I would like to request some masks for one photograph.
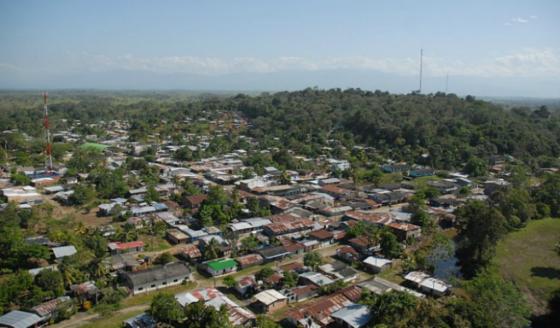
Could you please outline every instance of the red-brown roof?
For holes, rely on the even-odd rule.
[[[321,297],[306,305],[295,308],[286,313],[285,317],[293,319],[297,321],[309,317],[313,318],[314,321],[324,327],[332,323],[333,321],[331,314],[336,311],[357,301],[358,301],[361,295],[361,288],[357,286],[350,286],[331,295]]]
[[[333,233],[330,232],[324,229],[319,230],[313,231],[308,235],[311,237],[320,240],[329,240],[333,238]]]
[[[304,267],[303,263],[299,262],[293,262],[280,266],[280,269],[285,272],[290,271],[292,271],[303,268]]]
[[[249,255],[242,256],[237,258],[236,261],[242,266],[246,266],[258,264],[263,262],[263,257],[259,254],[247,254]]]
[[[187,244],[182,247],[182,253],[186,255],[190,258],[192,259],[201,257],[202,255],[201,251],[200,250],[196,245],[192,244]]]
[[[131,242],[116,242],[114,243],[116,247],[115,248],[119,250],[124,250],[134,248],[144,247],[144,242],[142,241],[133,241]]]
[[[208,198],[207,195],[190,195],[192,196],[188,196],[185,198],[188,203],[192,206],[198,206]]]
[[[353,247],[349,246],[342,246],[336,250],[337,254],[347,254],[358,255],[358,253]]]

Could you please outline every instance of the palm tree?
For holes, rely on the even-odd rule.
[[[221,251],[220,246],[215,238],[212,238],[209,243],[205,246],[204,251],[204,255],[205,259],[210,260],[217,258],[218,258]]]

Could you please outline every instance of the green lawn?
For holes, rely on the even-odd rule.
[[[530,222],[528,226],[520,230],[509,234],[498,244],[495,262],[501,274],[507,279],[511,279],[520,289],[526,295],[527,299],[537,314],[545,310],[547,301],[554,290],[560,288],[560,256],[555,252],[554,247],[560,240],[560,219],[545,219]]]

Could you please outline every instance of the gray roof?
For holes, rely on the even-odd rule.
[[[176,278],[188,275],[190,274],[190,270],[186,264],[182,262],[174,262],[161,266],[157,266],[150,269],[141,271],[124,273],[125,276],[127,276],[134,286],[141,286],[152,282],[157,281]]]
[[[370,321],[371,317],[371,313],[369,309],[366,305],[358,304],[352,304],[337,311],[332,314],[333,318],[341,320],[348,324],[350,327],[357,328],[363,327]]]
[[[135,328],[155,328],[156,326],[156,322],[149,314],[144,312],[136,316],[130,318],[124,321],[124,323],[126,327]]]
[[[20,311],[12,311],[0,317],[0,326],[4,326],[16,328],[26,328],[31,327],[38,323],[44,320],[36,314],[27,312]]]
[[[73,255],[77,253],[77,251],[75,247],[71,245],[67,246],[56,247],[52,248],[55,258],[59,258]]]

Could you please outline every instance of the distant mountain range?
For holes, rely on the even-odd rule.
[[[0,75],[0,88],[11,89],[89,89],[164,89],[242,91],[267,91],[296,90],[308,87],[331,88],[356,88],[389,91],[395,93],[408,93],[418,88],[418,77],[363,70],[328,70],[306,71],[285,71],[269,73],[241,73],[221,75],[201,75],[177,73],[165,74],[146,71],[139,71],[119,70],[121,71],[87,72],[71,74],[61,74],[56,77],[42,79],[20,74],[16,78]],[[450,76],[447,92],[462,95],[470,94],[475,96],[508,97],[522,95],[530,97],[547,98],[555,97],[560,99],[560,85],[557,79],[543,79],[536,82],[534,78],[531,79],[531,88],[526,88],[529,82],[519,78],[487,78],[460,76]],[[445,90],[445,77],[426,77],[423,82],[423,92],[430,93]]]

